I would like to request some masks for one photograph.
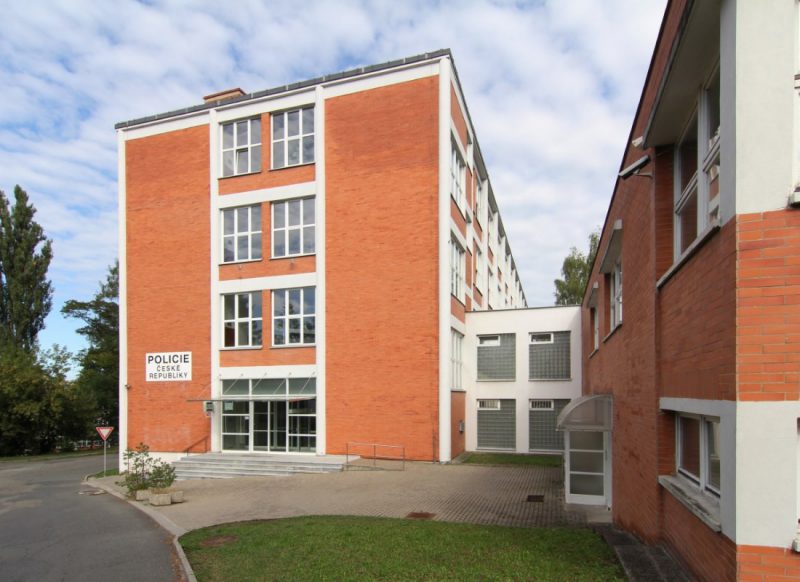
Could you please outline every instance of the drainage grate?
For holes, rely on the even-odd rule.
[[[544,495],[542,494],[536,494],[534,495],[528,495],[527,500],[527,502],[536,502],[540,503],[544,501]]]
[[[405,517],[412,519],[429,520],[435,517],[436,515],[435,513],[423,512],[411,512]]]

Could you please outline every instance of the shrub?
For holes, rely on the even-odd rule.
[[[127,464],[127,470],[123,476],[123,480],[118,483],[126,488],[129,495],[133,495],[136,491],[152,488],[157,488],[161,489],[170,487],[175,479],[175,470],[169,463],[151,458],[149,446],[141,442],[134,450],[127,449],[124,454],[124,459]]]

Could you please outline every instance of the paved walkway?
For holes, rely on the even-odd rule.
[[[404,517],[413,512],[431,513],[433,520],[522,527],[578,526],[587,524],[587,513],[578,507],[565,508],[562,469],[543,467],[509,467],[407,463],[405,471],[372,471],[356,470],[327,474],[304,474],[285,477],[248,477],[218,480],[188,480],[176,482],[176,486],[184,491],[186,503],[154,508],[182,529],[189,530],[227,522],[309,515],[354,515]],[[541,501],[527,501],[529,496],[542,496]],[[103,484],[112,485],[116,478],[105,478]]]

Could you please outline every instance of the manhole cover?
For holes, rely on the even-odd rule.
[[[219,547],[233,542],[238,541],[239,537],[232,535],[224,535],[222,536],[216,536],[210,537],[202,541],[200,545],[204,547]]]
[[[412,519],[429,520],[435,517],[436,514],[427,512],[411,512],[405,517]]]
[[[80,495],[101,495],[107,493],[103,490],[97,489],[89,489],[85,490],[82,490],[77,493]]]
[[[540,503],[544,501],[544,495],[540,494],[536,494],[534,495],[528,495],[527,500],[529,502],[536,502]]]

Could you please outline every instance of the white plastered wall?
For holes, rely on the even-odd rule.
[[[529,449],[529,408],[528,403],[530,399],[573,399],[580,396],[582,382],[581,319],[580,306],[570,306],[471,312],[466,315],[466,333],[463,346],[463,384],[466,391],[465,415],[466,450],[473,451],[477,449],[477,399],[516,399],[516,453],[527,453]],[[570,341],[571,379],[562,381],[529,381],[529,332],[571,331]],[[477,381],[477,335],[516,333],[516,377],[514,381],[495,382]]]

